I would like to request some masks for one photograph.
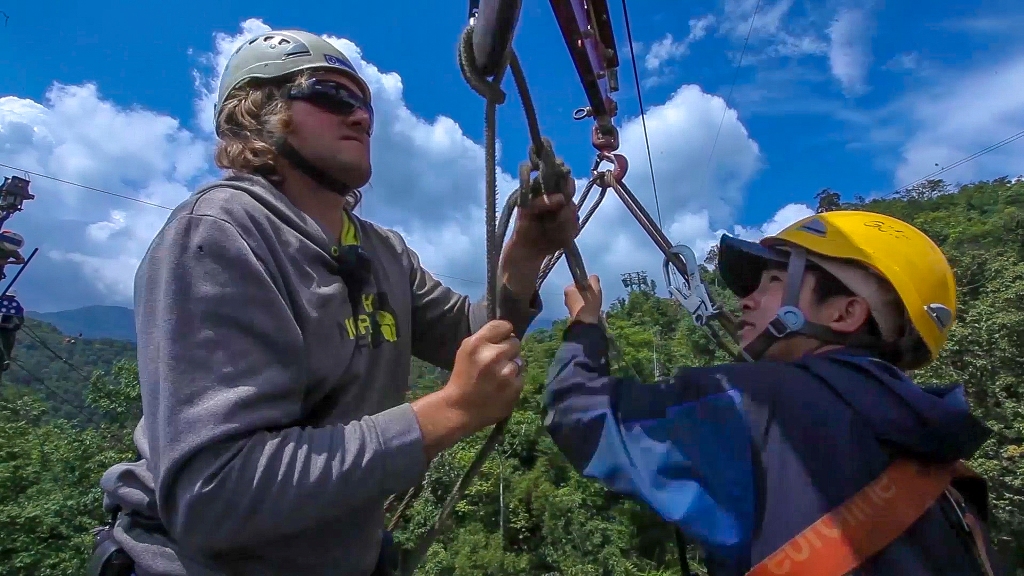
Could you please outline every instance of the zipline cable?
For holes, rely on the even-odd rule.
[[[909,184],[903,186],[881,197],[886,198],[898,194],[911,188],[916,185],[926,181],[946,172],[976,159],[1015,141],[1024,137],[1024,129],[994,144],[988,146],[951,164],[941,168]]]
[[[729,108],[729,102],[736,84],[741,66],[752,32],[758,11],[762,0],[758,0],[752,15],[746,37],[739,57],[736,65],[732,82],[724,102],[723,112],[712,145],[706,167],[702,187],[702,192],[706,192],[710,176],[710,168],[713,156],[724,122],[725,117]]]
[[[91,376],[88,375],[77,366],[55,351],[47,344],[33,331],[26,325],[23,325],[20,330],[25,332],[29,337],[46,350],[57,359],[71,368],[88,381],[91,381]]]
[[[83,378],[85,384],[92,389],[92,378],[76,365],[56,351],[50,346],[34,331],[25,324],[19,330],[25,332],[28,337],[51,354],[55,358],[68,366]],[[94,389],[109,401],[116,402],[116,399],[109,395],[107,391],[101,387]],[[65,400],[66,405],[82,413],[78,407],[69,403]],[[38,376],[34,376],[26,370],[25,370],[30,376],[40,381],[42,380]],[[91,421],[97,423],[96,419]]]
[[[652,182],[652,186],[659,228],[663,228],[663,225],[655,178],[655,174],[653,164],[652,153],[649,141],[644,109],[635,54],[629,21],[626,0],[621,0],[624,17],[624,22],[632,64],[643,131]]]
[[[911,183],[903,186],[881,197],[886,198],[899,193],[911,187],[976,159],[1024,137],[1024,129],[1000,141],[990,145],[951,164],[922,177]],[[55,177],[45,174],[31,171],[11,165],[0,163],[0,167],[45,178],[66,184],[135,202],[171,211],[173,208],[110,192],[102,189]],[[486,284],[482,281],[432,272],[433,276],[475,284]],[[710,166],[711,157],[709,157],[708,166]],[[654,179],[652,169],[652,184]],[[718,129],[720,134],[721,122]],[[754,25],[752,19],[751,30]],[[712,146],[712,155],[715,150]],[[717,143],[718,136],[714,139]]]
[[[1,163],[0,167],[2,167],[66,184],[120,198],[126,200],[170,211],[174,209],[166,206],[125,195],[115,193],[98,188],[81,184],[71,181],[24,169]]]

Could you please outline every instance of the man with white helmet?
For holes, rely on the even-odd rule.
[[[952,270],[939,248],[923,232],[893,217],[862,211],[834,211],[805,218],[757,244],[725,235],[720,240],[718,268],[725,285],[741,299],[740,341],[754,362],[681,369],[670,379],[646,385],[609,374],[607,338],[600,325],[601,283],[592,276],[592,291],[566,287],[565,298],[571,320],[549,374],[546,425],[555,442],[577,470],[616,491],[644,501],[703,548],[711,576],[815,575],[991,576],[998,572],[984,524],[987,519],[987,485],[960,462],[976,452],[992,431],[969,413],[962,386],[920,389],[902,372],[923,367],[937,357],[955,320],[956,288]]]
[[[543,259],[572,240],[579,230],[575,206],[562,195],[539,198],[521,210],[499,266],[499,321],[487,322],[486,307],[448,289],[425,270],[400,235],[352,214],[371,172],[369,145],[375,119],[368,86],[345,55],[317,35],[289,30],[261,33],[242,44],[231,57],[222,76],[216,109],[217,164],[231,172],[222,180],[203,187],[174,210],[139,266],[134,287],[143,416],[134,434],[140,460],[111,467],[102,479],[105,507],[115,517],[98,544],[94,564],[122,565],[140,575],[364,575],[387,573],[382,547],[385,500],[420,483],[430,460],[442,449],[510,415],[521,391],[517,335],[522,335],[542,305],[534,287]],[[405,403],[412,355],[452,371],[445,388],[411,403]]]

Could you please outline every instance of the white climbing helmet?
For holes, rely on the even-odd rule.
[[[282,78],[304,70],[326,70],[338,72],[345,75],[357,83],[369,103],[371,99],[371,91],[352,63],[341,51],[318,35],[298,30],[266,31],[247,40],[237,48],[228,61],[220,81],[217,101],[214,109],[215,129],[219,135],[218,117],[226,96],[244,81],[251,78],[268,79]]]

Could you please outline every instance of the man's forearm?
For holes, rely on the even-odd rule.
[[[515,298],[525,300],[531,298],[537,289],[536,283],[545,258],[544,254],[537,254],[521,248],[511,240],[504,248],[499,265],[499,278],[511,291]]]
[[[454,408],[448,400],[445,388],[418,399],[410,403],[418,421],[422,436],[425,455],[428,461],[432,460],[441,452],[449,448],[466,436],[474,432],[469,421],[465,414]]]
[[[422,444],[417,413],[406,404],[343,425],[339,424],[323,427],[292,427],[272,432],[262,431],[231,442],[224,440],[198,451],[183,465],[162,467],[155,476],[162,519],[171,535],[191,553],[213,554],[242,549],[256,542],[268,542],[283,534],[309,530],[370,502],[381,502],[389,495],[414,487],[425,472],[431,448]],[[159,447],[165,452],[183,451],[181,444]],[[162,423],[161,431],[171,427]]]

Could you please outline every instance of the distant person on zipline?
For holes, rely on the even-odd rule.
[[[561,194],[542,197],[520,210],[498,270],[500,321],[487,322],[486,306],[450,290],[429,273],[398,233],[357,217],[352,211],[371,175],[370,144],[374,121],[370,90],[346,56],[318,35],[292,30],[261,33],[244,43],[231,55],[221,80],[216,108],[217,164],[230,171],[224,180],[204,186],[175,209],[142,260],[135,279],[135,306],[143,415],[133,437],[141,459],[115,465],[101,478],[106,510],[116,515],[113,541],[131,557],[137,575],[300,575],[365,576],[388,573],[384,501],[421,483],[431,459],[456,442],[509,416],[521,394],[519,339],[542,308],[535,286],[543,259],[576,238],[579,228],[576,207]],[[412,355],[452,372],[443,389],[406,403]],[[467,181],[463,193],[480,188]]]
[[[902,371],[920,369],[936,358],[947,339],[956,311],[956,288],[952,270],[939,248],[921,231],[892,217],[862,211],[834,211],[807,217],[757,244],[722,235],[717,268],[726,286],[741,300],[740,343],[755,362],[679,369],[673,378],[648,384],[609,375],[608,339],[600,324],[601,290],[598,277],[591,277],[591,290],[565,289],[565,303],[571,319],[550,370],[546,393],[546,428],[576,470],[617,492],[643,501],[702,547],[711,576],[813,575],[958,576],[999,574],[987,532],[987,484],[964,465],[992,432],[968,411],[963,386],[920,388]]]

